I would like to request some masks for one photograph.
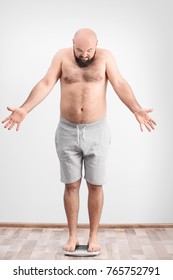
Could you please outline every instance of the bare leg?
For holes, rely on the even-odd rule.
[[[100,250],[100,246],[98,242],[98,231],[99,223],[101,215],[103,204],[103,190],[101,185],[94,185],[90,184],[87,182],[89,192],[88,199],[88,206],[90,225],[90,229],[89,240],[88,242],[89,246],[88,251],[92,251],[91,252]]]
[[[79,191],[81,180],[81,179],[71,184],[67,184],[65,185],[64,198],[64,203],[67,219],[69,231],[69,238],[66,245],[64,247],[65,250],[70,252],[75,251],[75,248],[78,243],[77,236],[77,225],[79,206]]]

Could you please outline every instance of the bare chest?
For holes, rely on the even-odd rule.
[[[91,68],[87,69],[87,68],[77,69],[74,67],[66,67],[65,69],[64,67],[62,74],[62,78],[61,76],[62,81],[68,84],[76,83],[81,82],[99,82],[105,79],[105,72],[102,66],[100,69],[99,67]]]

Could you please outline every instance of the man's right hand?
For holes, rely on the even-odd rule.
[[[8,130],[11,130],[16,124],[17,126],[16,131],[18,131],[20,127],[21,122],[22,122],[27,114],[27,112],[22,108],[17,108],[7,107],[7,109],[11,112],[12,112],[9,116],[2,121],[2,123],[6,123],[4,127],[4,128],[8,128]]]

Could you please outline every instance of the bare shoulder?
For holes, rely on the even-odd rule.
[[[106,49],[99,48],[98,47],[97,52],[99,56],[104,58],[106,61],[111,59],[114,58],[113,54],[111,53],[112,52]]]
[[[57,59],[62,61],[63,59],[64,58],[69,56],[71,52],[71,48],[64,48],[59,50],[58,50],[56,54],[54,55],[54,59],[57,60]]]

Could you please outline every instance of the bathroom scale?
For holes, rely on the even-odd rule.
[[[64,250],[64,255],[70,256],[81,257],[87,257],[96,256],[100,254],[100,251],[92,252],[88,252],[88,245],[77,245],[75,249],[75,251],[71,252],[69,252]]]

